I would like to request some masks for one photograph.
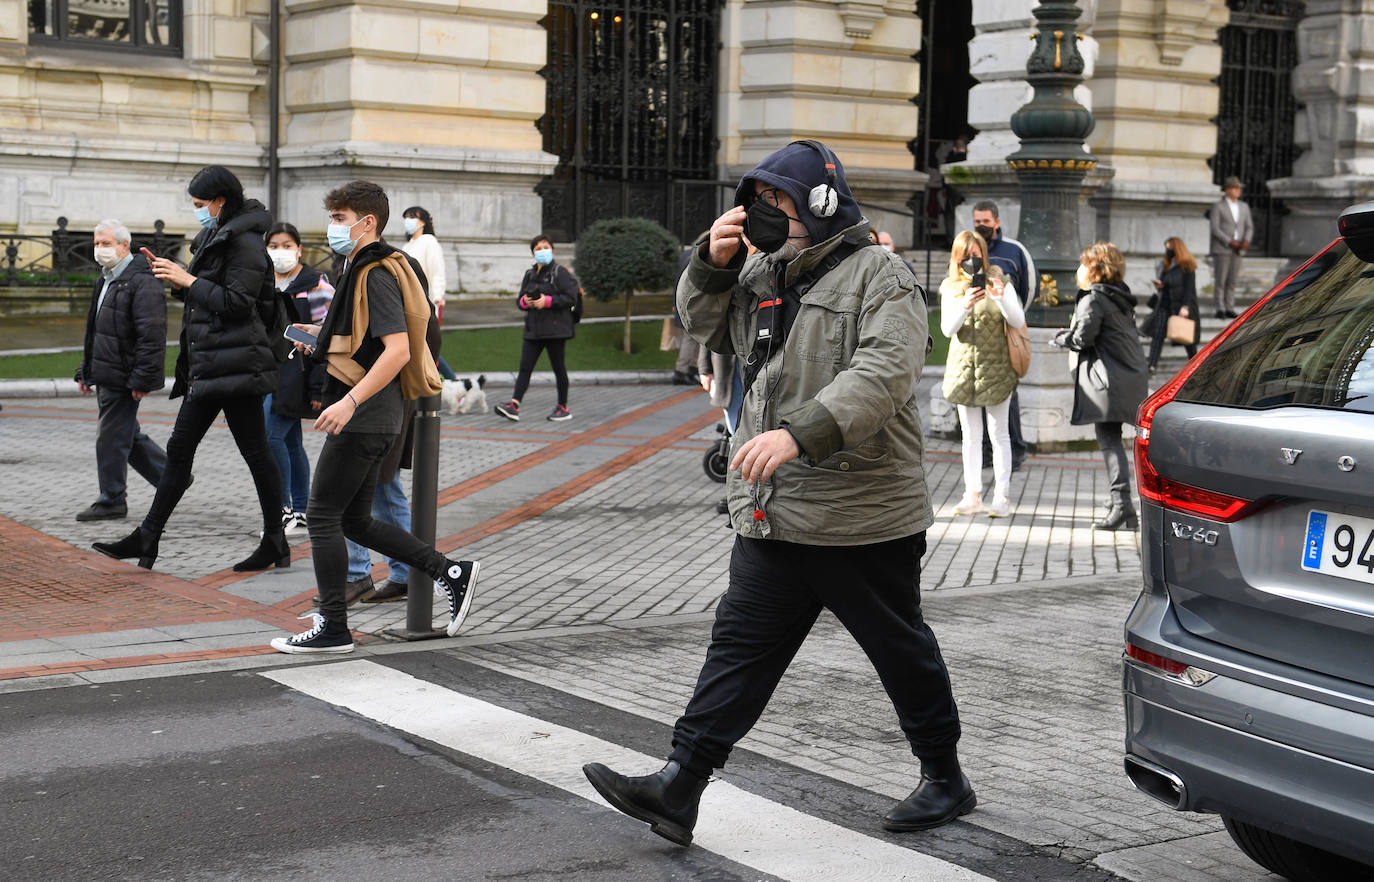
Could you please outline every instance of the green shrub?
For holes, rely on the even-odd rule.
[[[600,221],[587,228],[577,242],[575,270],[587,295],[602,302],[621,297],[625,299],[624,352],[632,352],[631,339],[632,297],[635,290],[658,291],[672,286],[676,280],[681,246],[677,238],[659,224],[646,218],[627,217]]]

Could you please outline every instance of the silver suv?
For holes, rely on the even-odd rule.
[[[1257,863],[1292,880],[1374,879],[1374,202],[1341,214],[1341,237],[1235,320],[1139,409],[1135,455],[1141,503],[1143,590],[1125,626],[1124,674],[1126,772],[1139,789],[1179,810],[1219,813],[1234,841]]]

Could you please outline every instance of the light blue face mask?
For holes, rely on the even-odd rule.
[[[552,249],[537,249],[533,254],[535,261],[542,266],[550,264],[553,259],[553,253]]]
[[[348,225],[332,223],[327,226],[327,238],[329,246],[336,252],[345,256],[349,255],[356,245],[350,234],[352,227],[361,222],[361,218],[352,225]]]
[[[217,218],[211,215],[209,206],[208,204],[195,208],[195,216],[198,222],[206,229],[213,229],[217,224]]]
[[[413,236],[417,230],[419,225],[418,219],[413,217],[407,217],[403,219],[404,232],[409,236]]]

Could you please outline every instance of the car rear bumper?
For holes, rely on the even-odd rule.
[[[1190,686],[1128,658],[1123,667],[1128,772],[1143,791],[1182,810],[1217,812],[1366,863],[1374,863],[1374,715],[1320,700],[1275,679],[1266,684],[1264,673],[1249,669],[1242,678],[1230,651],[1211,659],[1199,651],[1198,639],[1170,640],[1179,633],[1166,595],[1145,592],[1128,622],[1127,640],[1219,676],[1201,686]]]

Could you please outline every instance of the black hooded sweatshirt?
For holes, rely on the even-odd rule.
[[[184,394],[190,399],[260,396],[276,390],[279,381],[278,362],[266,330],[275,307],[276,292],[272,267],[262,239],[272,223],[271,215],[259,201],[249,199],[231,217],[222,218],[216,227],[201,231],[190,246],[194,256],[188,270],[197,278],[188,288],[173,288],[172,295],[185,303],[172,399]]]

